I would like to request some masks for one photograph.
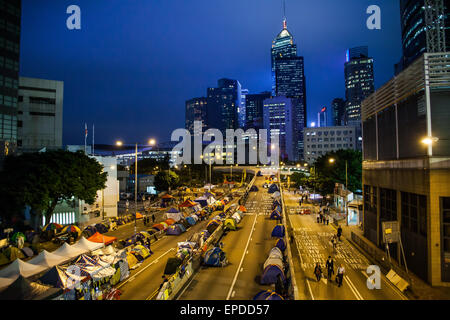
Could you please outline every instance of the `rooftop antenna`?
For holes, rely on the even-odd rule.
[[[287,24],[286,13],[286,9],[285,0],[283,0],[283,17],[284,15],[283,22],[283,28],[286,29],[287,29]]]

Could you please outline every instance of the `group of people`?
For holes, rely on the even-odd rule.
[[[152,214],[151,218],[148,216],[144,216],[144,226],[145,226],[150,223],[150,219],[152,219],[152,222],[154,225],[155,221],[155,216],[156,215]]]
[[[331,280],[334,273],[334,261],[331,256],[329,256],[326,262],[325,266],[327,270],[327,280]],[[340,264],[336,271],[337,271],[336,277],[335,280],[338,285],[338,287],[342,286],[345,270],[344,265]],[[321,280],[323,273],[320,263],[316,263],[316,265],[314,271],[314,275],[315,275],[318,282]]]

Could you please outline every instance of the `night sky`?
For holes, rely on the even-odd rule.
[[[160,142],[169,141],[173,129],[184,127],[185,101],[194,97],[205,96],[207,87],[216,86],[218,79],[224,77],[236,79],[253,94],[271,89],[270,49],[272,41],[282,28],[282,0],[38,0],[22,0],[21,76],[41,78],[64,81],[64,144],[84,144],[84,123],[88,122],[90,142],[92,126],[94,122],[96,143],[112,144],[119,137],[126,143],[145,142],[152,136]],[[346,48],[364,45],[369,46],[369,53],[375,60],[375,83],[377,88],[392,78],[395,63],[401,58],[400,14],[398,0],[286,0],[288,29],[292,33],[300,55],[305,57],[307,91],[308,123],[316,121],[319,108],[330,105],[333,98],[345,97],[344,82],[344,67]],[[381,7],[382,30],[367,30],[366,25],[366,8],[373,3]],[[82,30],[70,30],[66,29],[67,7],[73,4],[80,6]]]

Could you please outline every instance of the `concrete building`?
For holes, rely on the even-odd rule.
[[[104,172],[108,173],[106,188],[97,192],[97,198],[94,204],[90,205],[79,199],[74,199],[60,203],[56,207],[51,219],[51,222],[55,222],[64,225],[77,223],[79,225],[83,227],[93,223],[97,223],[103,220],[103,218],[116,217],[118,213],[118,208],[117,204],[119,200],[119,182],[117,178],[117,172],[116,157],[93,157],[104,166]]]
[[[193,135],[201,135],[201,132],[194,132],[194,121],[202,121],[202,133],[207,129],[207,100],[204,96],[199,98],[194,98],[186,101],[185,106],[185,129],[189,131]]]
[[[319,157],[329,152],[345,149],[357,149],[357,131],[355,127],[349,126],[336,126],[334,127],[321,127],[305,128],[304,134],[305,136],[305,161],[312,165]]]
[[[18,133],[17,146],[19,152],[34,152],[45,148],[49,150],[62,148],[63,122],[63,97],[64,83],[59,81],[21,77],[19,78],[18,105],[18,115],[17,119]]]
[[[397,76],[391,80],[364,101],[362,105],[363,137],[363,160],[364,236],[383,250],[382,223],[386,221],[397,221],[400,226],[401,237],[408,269],[432,285],[450,286],[450,126],[450,75],[447,68],[450,63],[450,53],[430,54],[426,53]],[[399,244],[391,244],[390,248],[391,256],[401,264],[402,260]]]
[[[20,51],[21,17],[21,0],[5,0],[0,2],[0,162],[3,157],[16,151],[17,137],[17,114],[18,92]]]

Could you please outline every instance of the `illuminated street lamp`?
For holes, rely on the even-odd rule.
[[[422,143],[429,146],[430,145],[431,145],[436,142],[439,141],[439,138],[435,137],[426,137],[420,141],[422,142]]]

